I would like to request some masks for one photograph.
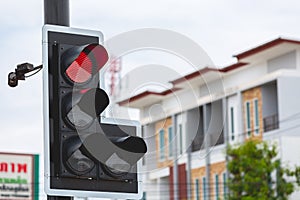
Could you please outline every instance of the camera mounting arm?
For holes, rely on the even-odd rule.
[[[11,87],[16,87],[18,85],[18,81],[21,80],[26,80],[24,79],[32,76],[39,72],[43,67],[42,65],[41,65],[34,67],[33,64],[27,63],[23,63],[16,66],[18,67],[15,69],[15,72],[10,72],[8,75],[8,85]],[[27,76],[24,75],[31,72],[35,71],[34,73]]]

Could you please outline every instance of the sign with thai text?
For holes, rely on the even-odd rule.
[[[37,200],[39,195],[39,180],[38,176],[39,170],[38,168],[39,164],[38,155],[22,154],[0,153],[0,199],[13,200]]]

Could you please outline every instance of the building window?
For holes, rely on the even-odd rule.
[[[196,179],[195,182],[195,194],[196,200],[200,200],[199,191],[199,179]]]
[[[254,99],[254,126],[255,134],[259,134],[259,114],[258,103],[258,99]]]
[[[202,188],[203,200],[207,200],[208,199],[207,194],[207,190],[206,183],[207,185],[206,181],[206,177],[203,177],[202,180]]]
[[[230,107],[230,125],[231,131],[230,129],[231,136],[231,140],[234,141],[235,140],[235,136],[234,133],[235,131],[234,124],[235,126],[234,121],[234,107]]]
[[[183,152],[183,137],[182,128],[182,124],[179,124],[179,138],[180,136],[179,141],[179,154],[182,154]]]
[[[141,200],[146,200],[146,192],[143,192],[143,196]]]
[[[227,180],[226,173],[223,173],[223,198],[224,200],[227,199]]]
[[[219,177],[217,173],[215,176],[215,199],[218,200],[219,200]]]
[[[251,118],[250,107],[250,103],[248,100],[245,104],[246,118],[246,129],[247,137],[250,137],[251,133]]]
[[[173,155],[173,134],[172,127],[171,125],[168,129],[168,147],[169,157],[172,157]]]
[[[164,160],[165,158],[165,154],[164,150],[165,144],[165,140],[164,136],[165,134],[163,129],[162,128],[159,132],[159,148],[160,160]]]

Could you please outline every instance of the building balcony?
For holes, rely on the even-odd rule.
[[[200,149],[204,149],[204,138],[203,134],[200,136],[197,135],[193,141],[191,146],[192,150],[192,152],[199,151]]]
[[[192,152],[198,151],[204,149],[205,147],[205,138],[203,134],[200,135],[202,136],[196,136],[192,143]],[[211,133],[210,143],[210,147],[224,144],[224,135],[223,131],[220,133]]]
[[[264,132],[268,132],[279,128],[279,124],[278,115],[276,112],[276,114],[263,118],[264,128]]]

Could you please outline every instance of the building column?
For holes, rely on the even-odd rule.
[[[191,170],[191,145],[190,145],[187,150],[187,199],[190,200],[192,199],[192,190],[191,183],[192,185]]]
[[[157,199],[161,199],[163,193],[161,189],[161,182],[160,178],[157,178],[156,180],[156,184],[157,190],[156,188],[157,194],[158,195],[155,195]]]
[[[225,151],[227,151],[228,148],[230,144],[229,139],[228,122],[228,114],[227,97],[225,97],[222,99],[222,103],[223,121],[223,131],[224,137]],[[228,168],[228,159],[227,152],[225,155],[225,171],[227,179],[228,179],[228,173],[229,175]],[[223,193],[224,193],[229,190],[228,189],[226,185],[227,190],[226,188],[225,192],[224,189],[225,187],[223,187]],[[225,182],[222,183],[225,184]]]
[[[205,138],[205,150],[206,154],[205,158],[206,162],[205,168],[206,178],[206,194],[207,198],[205,199],[209,200],[211,199],[210,196],[210,190],[211,192],[210,185],[210,150],[211,136],[208,130],[208,124],[209,120],[207,116],[207,112],[208,112],[207,108],[207,104],[206,104],[204,105],[203,106],[203,123]]]
[[[227,99],[225,96],[222,100],[222,111],[223,117],[222,115],[223,128],[224,142],[226,149],[229,145],[229,141],[228,126],[227,107]]]
[[[243,108],[243,97],[241,91],[238,91],[237,96],[238,101],[237,110],[238,128],[237,132],[238,142],[241,143],[239,142],[244,142],[245,138],[244,129],[245,131],[244,127],[244,123]]]
[[[174,200],[179,200],[179,196],[178,193],[179,189],[178,180],[178,167],[177,145],[177,134],[178,136],[176,129],[177,129],[177,125],[176,114],[172,115],[172,126],[173,134],[174,141],[172,141],[173,145],[173,179],[174,188],[173,186],[174,193],[173,196],[174,196]]]

